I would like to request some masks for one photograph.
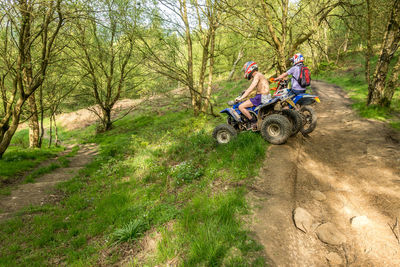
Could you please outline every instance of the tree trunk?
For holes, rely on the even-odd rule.
[[[400,71],[400,55],[397,59],[397,60],[396,64],[393,69],[391,78],[387,83],[384,90],[383,97],[381,100],[382,105],[385,106],[389,107],[395,91],[400,85],[400,79],[399,81]]]
[[[325,37],[324,44],[324,53],[327,61],[329,64],[330,60],[328,54],[328,41],[327,30],[327,26],[324,26],[324,39]]]
[[[31,117],[30,116],[29,123],[29,148],[39,148],[39,135],[40,135],[38,114],[36,100],[35,92],[33,92],[27,100]],[[32,85],[33,77],[32,58],[31,51],[29,48],[22,56],[24,61],[24,65],[22,67],[22,80],[24,88],[30,88]],[[27,45],[31,37],[31,24],[30,21],[27,25],[27,30],[26,35],[23,35],[24,41]],[[26,11],[29,12],[29,10]]]
[[[18,127],[21,111],[23,105],[25,101],[23,98],[19,98],[14,108],[12,116],[12,122],[9,126],[7,122],[2,128],[1,132],[2,134],[0,137],[0,160],[8,147],[10,143],[12,138],[16,131]]]
[[[235,72],[237,65],[242,58],[243,56],[243,47],[241,47],[238,53],[237,57],[232,66],[232,68],[228,78],[229,81],[231,81]]]
[[[199,91],[200,91],[202,96],[204,96],[206,92],[205,93],[206,90],[204,85],[206,69],[209,56],[209,48],[212,29],[210,27],[207,33],[204,44],[202,44],[203,46],[202,59],[199,77],[199,84],[198,82],[199,87]]]
[[[313,48],[310,41],[308,41],[308,44],[310,48],[312,59],[312,68],[315,69],[317,68],[317,61],[315,53],[316,53]]]
[[[205,96],[205,100],[204,102],[202,111],[205,112],[206,112],[210,104],[210,100],[212,89],[213,74],[214,60],[215,40],[215,30],[214,26],[211,26],[211,42],[210,49],[209,54],[210,52],[210,58],[209,73],[207,91]]]
[[[58,131],[56,120],[56,116],[54,112],[53,116],[54,128],[55,132],[54,130],[55,134],[55,145],[58,146],[60,142],[59,140]]]
[[[102,130],[106,131],[110,130],[112,128],[111,113],[111,109],[109,108],[105,108],[107,109],[102,109],[103,116],[102,120],[104,129]]]
[[[199,42],[202,47],[202,58],[198,83],[199,92],[201,93],[201,96],[204,96],[206,91],[204,82],[206,77],[205,72],[206,74],[207,65],[209,57],[209,48],[212,29],[212,27],[209,27],[207,31],[205,32],[202,26],[202,22],[199,10],[200,9],[198,1],[196,0],[195,3],[196,10],[198,22],[199,32],[201,35]],[[207,5],[206,4],[206,8],[207,12],[209,10]],[[209,16],[208,19],[209,21]]]
[[[53,115],[54,117],[53,112],[50,116],[49,129],[49,141],[48,148],[50,148],[52,143],[52,125]]]
[[[289,6],[289,0],[281,0],[282,14],[281,22],[282,26],[281,43],[281,44],[278,50],[278,57],[279,55],[278,64],[278,68],[281,74],[287,70],[288,53],[290,53],[290,51],[286,51],[287,44],[288,24],[287,25]]]
[[[380,55],[375,69],[374,78],[373,82],[369,91],[371,91],[372,99],[367,99],[370,101],[366,104],[375,104],[381,106],[390,106],[390,101],[385,97],[386,79],[390,62],[398,48],[400,41],[400,0],[396,0],[393,7],[388,24],[384,37]]]
[[[39,94],[40,100],[39,99],[40,107],[40,132],[39,143],[39,147],[42,147],[43,138],[44,134],[44,115],[43,98],[43,88],[44,87],[40,86]]]
[[[188,59],[187,64],[187,77],[188,87],[191,92],[193,111],[194,109],[194,114],[195,116],[199,115],[200,110],[201,106],[201,96],[194,86],[193,63],[193,52],[191,35],[188,17],[187,10],[186,0],[182,0],[180,3],[181,7],[181,13],[182,17],[185,27],[185,39],[187,47],[187,55]]]
[[[12,138],[18,127],[18,124],[12,123],[12,124],[8,130],[6,131],[1,139],[0,146],[0,160],[7,149],[10,143]]]
[[[343,52],[346,53],[348,49],[349,40],[350,30],[351,29],[347,29],[347,30],[346,34],[343,48]]]
[[[287,59],[288,61],[286,54],[285,56],[285,52],[282,47],[278,50],[277,66],[279,73],[283,73],[286,72],[287,68],[286,66]]]
[[[373,89],[371,83],[370,73],[371,71],[370,60],[372,56],[373,52],[372,45],[372,33],[371,35],[372,28],[371,30],[372,24],[372,10],[370,0],[366,0],[367,8],[367,49],[365,55],[365,79],[368,85],[368,94],[367,103],[370,103],[372,96]]]
[[[340,56],[342,52],[342,50],[344,54],[347,50],[349,40],[349,36],[350,30],[348,29],[346,33],[345,38],[343,42],[339,47],[337,51],[337,55],[335,63],[335,65],[338,65],[340,57]]]
[[[265,23],[266,23],[269,33],[272,38],[272,39],[276,54],[277,66],[279,72],[282,73],[286,71],[286,60],[285,56],[284,45],[281,40],[280,40],[276,34],[276,31],[272,22],[272,19],[270,13],[270,7],[265,3],[267,2],[262,1],[262,4],[264,12],[266,19]],[[285,14],[283,10],[283,15]]]
[[[39,141],[40,131],[38,119],[38,114],[35,96],[34,92],[28,99],[28,103],[29,109],[31,113],[31,116],[29,120],[29,147],[32,148],[38,148],[39,146]]]

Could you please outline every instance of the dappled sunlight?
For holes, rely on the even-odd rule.
[[[379,262],[385,265],[400,265],[400,247],[390,227],[400,213],[400,185],[393,183],[400,178],[393,164],[393,159],[399,158],[399,152],[390,148],[396,144],[387,144],[384,134],[387,130],[383,124],[360,120],[340,101],[341,97],[329,92],[330,99],[335,103],[335,121],[321,109],[317,110],[320,115],[320,129],[316,130],[315,136],[310,141],[308,149],[301,153],[301,175],[315,180],[327,197],[325,204],[329,207],[326,214],[321,214],[321,219],[334,222],[345,234],[348,240],[348,244],[359,253],[360,262],[368,262],[367,258],[375,263]],[[323,94],[327,93],[328,88],[324,86]],[[338,124],[334,122],[339,122],[342,126],[338,128]],[[378,126],[383,130],[377,130]]]
[[[336,176],[331,174],[335,172],[323,163],[314,161],[310,158],[304,158],[304,164],[301,169],[302,171],[310,173],[314,179],[318,180],[322,187],[329,190],[325,192],[327,196],[326,204],[330,207],[330,220],[337,224],[345,233],[350,245],[365,257],[377,262],[389,264],[400,264],[400,248],[396,239],[389,226],[395,222],[395,217],[389,217],[385,210],[380,206],[376,206],[376,203],[372,202],[371,195],[378,195],[382,197],[390,199],[395,203],[399,203],[399,191],[392,187],[380,185],[378,181],[362,179],[357,172],[351,174]],[[362,225],[353,225],[351,220],[359,216],[365,216],[368,218],[363,221]],[[324,184],[329,185],[329,187],[323,186]],[[323,218],[327,218],[322,214]]]
[[[400,266],[400,247],[393,228],[400,213],[400,176],[398,160],[400,156],[400,135],[389,128],[382,122],[360,119],[350,106],[350,101],[346,100],[343,92],[324,83],[316,82],[314,88],[318,88],[317,94],[321,97],[321,104],[315,106],[318,118],[318,127],[308,136],[290,140],[286,146],[272,147],[264,168],[260,172],[260,178],[251,194],[261,203],[261,208],[256,213],[259,221],[268,216],[268,220],[255,223],[255,231],[265,246],[265,250],[277,265],[304,266],[323,266],[334,261],[339,265],[344,263],[357,266]],[[281,229],[277,235],[276,229]]]

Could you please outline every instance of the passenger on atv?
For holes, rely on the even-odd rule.
[[[297,95],[305,93],[306,89],[306,87],[310,85],[311,79],[309,69],[303,64],[304,62],[304,57],[299,53],[293,56],[290,60],[291,61],[293,65],[288,71],[283,73],[274,80],[278,81],[284,79],[290,75],[292,76],[291,81],[292,88],[291,88],[293,93]]]

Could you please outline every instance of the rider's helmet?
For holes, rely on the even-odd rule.
[[[258,68],[257,63],[253,62],[254,61],[250,61],[245,63],[243,68],[244,74],[244,78],[248,78],[246,79],[250,80],[254,71],[258,71]]]
[[[298,53],[294,55],[290,60],[293,64],[294,65],[296,65],[300,63],[304,62],[304,58],[302,54]]]

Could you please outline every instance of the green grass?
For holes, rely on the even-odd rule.
[[[65,155],[59,157],[57,160],[61,168],[62,167],[68,167],[70,163],[69,157],[70,158],[76,156],[76,155],[79,150],[79,146],[77,145],[72,148],[70,152],[69,152]]]
[[[62,151],[66,148],[62,147],[55,147],[47,148],[48,144],[47,140],[44,140],[42,148],[38,149],[37,148],[29,149],[29,134],[28,129],[24,129],[16,132],[11,141],[10,147],[6,151],[3,156],[0,160],[0,183],[10,183],[16,178],[20,176],[28,171],[33,169],[37,166],[42,162],[55,157]]]
[[[26,183],[34,183],[36,178],[37,178],[45,174],[52,172],[52,171],[61,167],[68,167],[70,163],[70,161],[68,158],[75,156],[79,150],[79,146],[74,146],[70,152],[65,155],[58,158],[56,162],[53,162],[48,165],[40,167],[34,170],[27,175],[24,181]],[[19,162],[15,162],[14,164],[18,166]]]
[[[4,182],[6,183],[11,181],[17,176],[21,175],[26,172],[32,169],[44,161],[54,157],[65,148],[61,147],[57,147],[37,149],[25,149],[17,147],[10,147],[6,152],[3,157],[0,161],[0,182]]]
[[[342,62],[343,67],[338,67],[331,64],[323,64],[319,74],[315,75],[316,79],[320,79],[340,86],[348,93],[353,102],[353,108],[358,111],[362,117],[374,119],[387,122],[395,129],[400,129],[400,92],[398,89],[394,94],[390,108],[385,108],[372,105],[367,107],[366,102],[368,91],[368,86],[365,80],[364,69],[364,59],[361,54],[353,53],[346,58],[345,58],[343,64]],[[377,56],[371,59],[372,71],[373,71],[377,60]]]
[[[241,188],[224,193],[218,193],[212,196],[201,194],[194,196],[190,203],[183,209],[182,214],[177,223],[173,232],[164,232],[162,241],[159,245],[159,252],[158,257],[163,261],[174,258],[178,252],[185,248],[184,266],[221,266],[223,262],[225,266],[264,266],[264,260],[259,257],[256,252],[263,248],[258,245],[255,241],[249,238],[248,234],[243,228],[242,224],[237,218],[238,213],[245,214],[247,211],[247,207],[244,197],[245,191]],[[230,255],[231,247],[241,252],[236,255]]]
[[[29,130],[27,129],[17,130],[12,139],[9,147],[6,151],[3,156],[0,160],[0,184],[2,182],[7,183],[12,182],[13,179],[36,167],[42,162],[57,156],[61,151],[65,150],[65,148],[61,146],[56,148],[55,146],[48,148],[48,144],[49,144],[47,139],[43,139],[42,148],[38,149],[37,148],[29,149]],[[48,119],[45,119],[45,126],[48,125]],[[71,154],[72,157],[75,154]]]
[[[103,264],[108,265],[116,264],[123,256],[127,246],[136,250],[142,237],[156,230],[162,233],[162,239],[158,241],[157,252],[148,255],[144,262],[138,262],[134,259],[132,264],[155,266],[176,259],[184,266],[215,266],[223,263],[227,266],[262,266],[264,260],[258,256],[261,247],[250,237],[239,217],[248,213],[244,187],[229,187],[232,182],[244,180],[249,184],[261,165],[268,145],[258,133],[244,133],[227,145],[217,145],[210,135],[214,127],[226,118],[194,117],[190,111],[180,111],[179,103],[173,103],[154,112],[136,113],[116,122],[112,131],[95,135],[95,126],[72,132],[61,132],[61,138],[73,138],[82,143],[96,142],[100,146],[100,154],[74,178],[57,186],[65,197],[57,204],[30,208],[24,211],[30,217],[20,216],[0,224],[0,266],[32,266],[55,265],[83,266]],[[216,113],[225,105],[225,101],[235,97],[247,83],[221,83],[221,88],[214,96]]]
[[[122,243],[122,242],[135,241],[139,237],[147,230],[148,230],[148,224],[146,223],[142,220],[134,219],[127,224],[125,225],[121,228],[115,230],[111,235],[111,240],[115,242],[115,244]]]
[[[51,163],[50,165],[41,167],[31,172],[25,179],[25,183],[33,183],[35,180],[35,178],[39,177],[44,174],[49,173],[56,169],[60,167],[60,165],[56,163]]]
[[[1,187],[0,190],[0,197],[3,196],[7,196],[11,195],[11,191],[12,192],[10,187]]]

